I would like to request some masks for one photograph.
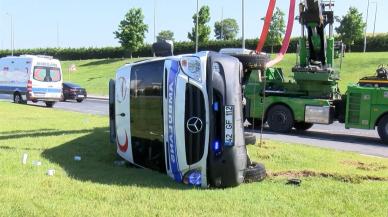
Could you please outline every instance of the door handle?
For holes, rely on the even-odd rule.
[[[121,113],[120,115],[119,113],[119,116],[124,117],[127,115],[125,113]]]

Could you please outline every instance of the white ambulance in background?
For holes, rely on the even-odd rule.
[[[11,56],[0,58],[0,94],[11,94],[15,103],[25,103],[28,101],[36,102],[41,101],[45,102],[47,107],[52,107],[56,102],[61,100],[62,96],[62,85],[63,81],[60,61],[49,56],[35,55],[23,55],[19,56]]]

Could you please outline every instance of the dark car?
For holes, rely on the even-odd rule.
[[[87,98],[87,94],[86,89],[76,84],[67,82],[64,82],[63,85],[63,101],[70,100],[68,99],[75,100],[80,103],[81,102],[85,99]]]

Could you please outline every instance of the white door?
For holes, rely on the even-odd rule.
[[[133,163],[132,150],[131,146],[130,123],[130,66],[121,69],[117,72],[116,77],[115,93],[116,107],[115,107],[116,131],[117,139],[116,137],[117,149],[117,153],[126,160]]]

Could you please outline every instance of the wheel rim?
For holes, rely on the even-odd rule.
[[[274,117],[274,121],[282,124],[282,125],[286,123],[287,119],[286,113],[285,115],[283,112],[277,112]]]
[[[20,103],[21,102],[20,95],[16,95],[15,98],[15,103]]]
[[[388,122],[385,126],[385,135],[388,135]]]

